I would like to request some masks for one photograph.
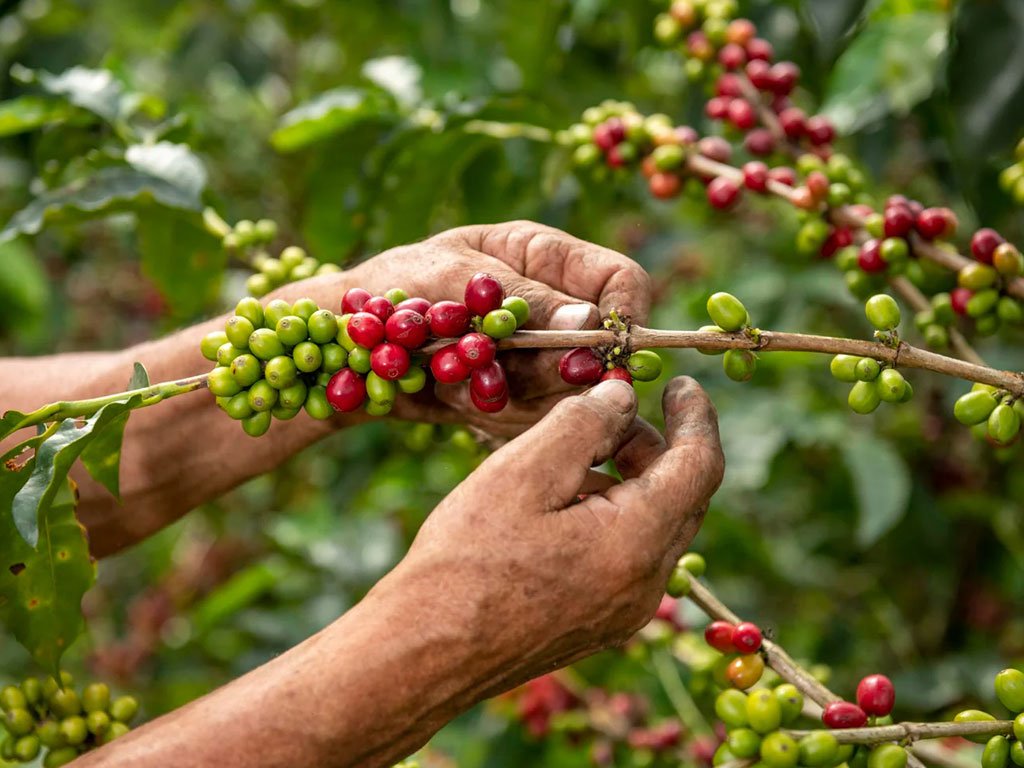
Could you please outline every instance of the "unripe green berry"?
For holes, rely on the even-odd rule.
[[[29,734],[18,739],[14,744],[14,757],[21,762],[29,762],[35,759],[39,755],[41,745],[38,736],[34,734]]]
[[[744,349],[729,349],[723,357],[723,370],[729,378],[738,382],[745,382],[750,380],[756,371],[757,361],[756,355],[752,351]]]
[[[323,275],[327,274],[338,273],[342,271],[342,269],[339,265],[332,263],[323,263],[316,269],[316,275]]]
[[[498,340],[506,338],[510,336],[516,331],[517,325],[517,321],[515,315],[508,309],[500,308],[487,313],[483,318],[482,325],[482,329],[484,333],[494,339]]]
[[[953,309],[950,293],[943,292],[934,295],[931,300],[931,304],[935,315],[935,321],[942,325],[950,325],[956,320],[956,314]]]
[[[627,367],[634,380],[646,382],[656,380],[662,373],[663,365],[660,357],[653,350],[639,350],[628,357]]]
[[[997,735],[991,737],[986,744],[981,759],[981,768],[1006,768],[1010,759],[1010,744],[1008,740],[1005,736]]]
[[[254,384],[248,391],[248,401],[251,408],[258,413],[267,412],[276,405],[279,395],[278,390],[271,385],[267,380],[263,379]]]
[[[336,340],[339,345],[349,353],[358,346],[355,341],[352,340],[347,331],[348,322],[352,316],[350,313],[337,317],[339,329]]]
[[[515,317],[517,330],[523,328],[528,321],[530,316],[530,308],[528,302],[524,299],[518,296],[509,296],[504,299],[501,306],[512,313]]]
[[[729,731],[725,742],[730,752],[740,759],[745,759],[753,757],[757,755],[760,747],[761,738],[754,730],[747,728],[738,728]]]
[[[277,236],[278,228],[276,222],[270,219],[264,218],[255,222],[254,227],[254,234],[257,239],[266,242],[273,240]]]
[[[998,291],[993,289],[977,291],[968,301],[966,306],[967,314],[971,317],[977,319],[993,311],[995,308],[1000,296]]]
[[[236,347],[229,342],[227,342],[217,349],[217,364],[224,367],[229,367],[235,358],[248,352],[248,348],[242,348]]]
[[[866,299],[876,290],[876,281],[872,279],[872,276],[859,269],[847,271],[844,275],[844,281],[852,294],[859,299]]]
[[[396,287],[386,291],[384,295],[394,306],[409,298],[407,292],[401,288]]]
[[[675,598],[680,598],[689,594],[691,590],[691,574],[681,565],[677,564],[673,569],[668,580],[666,587],[666,593]]]
[[[980,336],[990,336],[998,332],[1001,325],[1001,321],[995,313],[990,313],[975,319],[975,332]]]
[[[867,764],[868,768],[905,768],[907,763],[908,757],[906,750],[897,744],[888,743],[878,745],[873,748],[869,754]]]
[[[947,330],[943,327],[939,325],[930,325],[924,330],[923,334],[926,344],[933,349],[944,349],[948,347],[949,343],[949,335]]]
[[[857,373],[857,365],[863,359],[853,355],[839,354],[832,358],[830,365],[830,371],[833,377],[840,381],[848,383],[853,383],[859,380]]]
[[[292,347],[304,341],[308,338],[308,330],[306,322],[301,318],[295,315],[292,315],[281,318],[278,322],[275,328],[278,339],[287,347]]]
[[[589,168],[594,166],[601,160],[601,151],[596,145],[588,143],[578,147],[573,151],[572,158],[574,166],[581,168]]]
[[[906,261],[909,256],[909,248],[905,239],[892,237],[882,240],[879,247],[879,252],[882,259],[887,264],[892,265]]]
[[[313,313],[307,322],[309,337],[312,341],[318,344],[326,344],[334,341],[338,332],[338,324],[336,315],[332,311],[325,309],[321,309]]]
[[[726,350],[724,349],[716,349],[705,347],[697,347],[697,351],[702,354],[711,356],[724,354]],[[723,329],[716,325],[707,325],[701,326],[698,330],[702,333],[724,333]]]
[[[323,344],[319,349],[322,357],[322,367],[325,372],[330,373],[334,373],[344,368],[347,364],[348,354],[345,349],[338,344],[334,343]]]
[[[307,387],[305,383],[301,381],[297,381],[293,384],[285,388],[279,390],[278,406],[284,409],[297,411],[304,404],[307,394]]]
[[[974,390],[964,395],[957,400],[954,406],[954,416],[960,423],[969,426],[985,422],[998,404],[995,398],[990,392],[983,390]]]
[[[901,318],[899,306],[889,294],[878,294],[869,298],[865,305],[865,313],[868,319],[876,329],[883,331],[889,331],[894,329],[899,325]]]
[[[200,343],[200,351],[205,358],[211,361],[216,361],[218,349],[228,342],[226,334],[222,331],[215,331],[205,334]]]
[[[8,711],[18,709],[27,709],[29,703],[22,689],[13,685],[7,685],[0,692],[0,706],[4,711]]]
[[[397,394],[397,387],[395,383],[379,376],[375,373],[371,371],[366,378],[366,391],[369,399],[380,405],[393,405]]]
[[[292,353],[292,359],[297,370],[306,373],[317,371],[324,362],[323,353],[321,347],[311,341],[305,341],[296,345]],[[332,344],[331,346],[345,354],[343,350],[337,345]]]
[[[264,372],[264,377],[271,386],[279,390],[293,386],[298,381],[298,370],[294,361],[290,355],[285,354],[274,358],[267,362]]]
[[[250,296],[241,299],[236,305],[235,310],[235,315],[247,318],[254,328],[263,327],[264,317],[263,308],[259,301],[255,298]]]
[[[679,559],[678,564],[696,577],[703,576],[706,571],[706,561],[699,553],[693,552],[687,552]]]
[[[348,367],[360,374],[366,374],[370,372],[371,368],[371,352],[363,347],[357,346],[348,352]]]
[[[1014,668],[1007,668],[997,674],[994,681],[994,688],[997,698],[1010,712],[1017,713],[1024,712],[1024,672]]]
[[[865,222],[865,229],[872,237],[877,239],[884,237],[884,216],[879,213],[873,213],[866,217]]]
[[[772,690],[768,689],[759,689],[750,692],[747,697],[746,705],[748,722],[751,728],[760,734],[766,734],[776,730],[780,727],[782,719],[780,705]]]
[[[270,280],[263,273],[256,273],[248,277],[245,285],[247,293],[254,297],[260,297],[264,296],[271,291],[274,287]]]
[[[1018,300],[1009,296],[1004,296],[999,299],[996,310],[997,317],[1003,322],[1013,324],[1018,324],[1024,321],[1024,309]]]
[[[332,415],[333,411],[326,397],[326,390],[324,386],[318,385],[309,388],[304,406],[307,413],[313,418],[319,420],[326,420]]]
[[[798,174],[802,176],[806,176],[815,171],[825,171],[825,163],[821,158],[814,154],[810,153],[804,153],[797,157],[795,165]]]
[[[1024,713],[1023,713],[1014,718],[1013,725],[1013,733],[1015,738],[1020,742],[1024,742]]]
[[[743,692],[733,688],[728,688],[717,695],[715,700],[714,709],[716,716],[729,728],[747,727],[748,723],[746,711],[747,696]]]
[[[225,326],[225,333],[229,342],[240,349],[245,349],[248,345],[248,339],[255,329],[253,324],[246,318],[241,316],[236,315],[229,318]]]
[[[396,383],[400,391],[406,394],[413,394],[420,391],[425,387],[427,378],[425,370],[421,367],[417,365],[412,365],[403,377],[398,379]]]
[[[812,255],[817,254],[829,235],[830,227],[825,221],[819,218],[813,218],[806,222],[799,230],[796,237],[796,247],[798,252],[804,255]]]
[[[1017,412],[1009,404],[1001,403],[994,408],[987,421],[989,437],[1001,444],[1009,444],[1017,435],[1021,426],[1021,421]],[[1024,697],[1024,680],[1021,684],[1022,689],[1021,696]],[[1020,709],[1024,710],[1024,701],[1022,705]]]
[[[211,371],[208,375],[208,387],[211,393],[216,396],[225,397],[230,397],[241,391],[241,387],[234,378],[229,367],[219,366]]]
[[[78,751],[73,747],[62,747],[48,752],[44,758],[43,763],[44,768],[59,768],[77,759],[78,755]]]
[[[290,420],[296,416],[302,411],[301,407],[292,409],[282,407],[281,405],[277,405],[270,412],[273,418],[282,421]]]
[[[774,694],[780,704],[782,715],[782,724],[788,725],[797,719],[802,714],[804,699],[802,693],[792,684],[787,683],[777,686],[774,690]]]
[[[32,732],[35,726],[35,721],[30,712],[25,708],[12,708],[4,713],[2,722],[7,731],[13,736],[21,736]]]
[[[45,720],[36,725],[36,735],[39,737],[41,744],[49,749],[53,749],[63,745],[63,740],[60,732],[59,723],[53,720]]]
[[[970,262],[963,267],[959,272],[957,276],[957,281],[960,286],[975,291],[981,290],[992,286],[998,278],[998,274],[994,268],[986,264],[978,262]]]
[[[291,313],[301,318],[307,322],[311,316],[320,309],[318,304],[310,298],[306,297],[298,300],[293,304]]]
[[[387,403],[380,403],[368,398],[365,404],[364,409],[368,415],[376,417],[381,417],[389,414],[393,407],[393,402]]]
[[[795,768],[799,758],[799,749],[797,743],[788,735],[780,731],[776,731],[765,736],[762,742],[760,750],[761,760],[771,768]]]
[[[249,393],[246,391],[242,391],[229,398],[224,407],[225,412],[233,419],[238,420],[247,418],[253,414],[253,410],[249,403]]]
[[[830,184],[827,199],[829,207],[839,207],[848,204],[853,197],[853,192],[849,185],[839,182]]]
[[[111,723],[107,732],[100,739],[101,744],[106,744],[126,734],[130,731],[129,727],[123,722],[118,722],[116,721]]]
[[[655,167],[662,172],[671,171],[679,168],[685,159],[685,152],[682,146],[674,144],[666,144],[655,148],[651,155]]]
[[[909,381],[904,380],[904,392],[902,398],[898,401],[901,403],[906,403],[912,400],[914,393],[913,387]]]
[[[20,683],[20,688],[26,700],[30,704],[35,704],[41,701],[43,697],[42,690],[42,686],[39,680],[34,677],[27,677]]]
[[[270,329],[276,329],[277,323],[284,317],[296,314],[292,312],[292,308],[289,303],[281,299],[275,299],[267,304],[264,308],[264,326]]]
[[[288,272],[280,260],[272,258],[266,258],[260,266],[260,271],[273,286],[279,285],[287,280]]]
[[[740,330],[748,323],[748,313],[742,302],[733,295],[723,292],[714,293],[709,299],[706,306],[708,314],[714,323],[724,331],[733,332]]]
[[[288,277],[289,282],[296,282],[310,278],[315,274],[318,265],[314,262],[313,264],[305,263],[301,264],[290,271]]]
[[[307,252],[301,247],[292,245],[287,247],[282,250],[279,258],[283,266],[289,271],[302,264],[308,256]]]
[[[878,390],[873,381],[865,381],[861,380],[854,384],[850,391],[848,398],[848,405],[854,412],[863,415],[868,414],[876,410],[881,400]]]
[[[887,368],[881,372],[875,383],[878,389],[879,396],[882,401],[890,403],[897,403],[902,402],[906,391],[906,381],[900,372],[891,368]]]
[[[88,736],[88,731],[85,719],[78,715],[66,717],[60,722],[59,730],[64,742],[72,746],[76,746],[84,742]]]
[[[862,382],[872,382],[877,379],[881,371],[881,367],[878,362],[870,358],[861,358],[857,363],[855,367],[856,379]]]
[[[1012,743],[1010,747],[1010,757],[1011,761],[1014,765],[1024,767],[1024,743],[1018,740]]]
[[[268,328],[261,328],[253,332],[249,338],[249,349],[251,353],[261,360],[268,361],[274,358],[285,354],[285,347],[275,331]]]
[[[231,363],[230,368],[232,375],[237,383],[243,388],[251,386],[262,377],[262,367],[259,360],[253,354],[243,354],[236,357]]]
[[[841,249],[835,254],[834,259],[837,268],[844,273],[853,270],[859,270],[859,248],[856,246],[848,246]]]

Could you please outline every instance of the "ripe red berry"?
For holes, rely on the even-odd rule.
[[[559,372],[563,381],[576,386],[584,386],[592,384],[598,381],[604,372],[604,366],[602,360],[589,348],[582,347],[571,350],[562,356],[559,363]]]
[[[886,237],[904,237],[914,228],[915,218],[909,206],[896,205],[887,207],[884,212],[884,232]]]
[[[423,315],[416,311],[409,309],[399,309],[385,322],[385,335],[388,341],[399,344],[408,349],[415,349],[424,343],[429,333],[429,329],[426,320]]]
[[[450,344],[435,352],[430,363],[431,371],[438,382],[446,384],[454,384],[465,380],[470,374],[470,368],[463,363],[459,357],[456,348],[456,344]]]
[[[983,228],[976,231],[972,237],[970,246],[974,258],[980,262],[987,264],[992,264],[994,252],[997,247],[1006,241],[996,230],[989,228]]]
[[[612,118],[595,127],[593,134],[594,143],[604,152],[608,152],[625,138],[625,131],[622,122],[617,118]]]
[[[413,297],[405,300],[396,305],[396,312],[402,310],[411,310],[425,316],[427,311],[431,308],[431,303],[426,299],[417,297]]]
[[[804,134],[806,127],[806,116],[803,110],[795,107],[791,107],[782,111],[779,115],[779,121],[782,128],[788,138],[793,139],[798,139]]]
[[[372,349],[384,339],[385,331],[384,324],[378,316],[367,312],[360,311],[352,315],[348,324],[347,331],[350,338],[357,344],[367,349]]]
[[[753,106],[747,101],[743,99],[735,99],[730,102],[728,109],[728,115],[730,122],[742,131],[747,131],[754,127],[757,123],[757,115]]]
[[[606,156],[606,161],[610,167],[618,168],[625,167],[630,158],[624,155],[623,154],[619,145],[616,145],[610,149]]]
[[[894,194],[887,197],[884,208],[887,208],[895,206],[909,206],[911,200],[902,194]]]
[[[503,368],[500,363],[493,361],[486,366],[474,370],[471,375],[470,388],[478,399],[486,402],[500,400],[507,397],[508,392],[506,376]]]
[[[705,105],[705,113],[710,119],[717,120],[723,120],[729,115],[729,111],[732,100],[730,97],[716,96],[708,100]]]
[[[831,231],[820,250],[820,255],[824,258],[830,258],[840,249],[853,244],[853,234],[851,230],[846,228],[838,228]]]
[[[697,145],[697,149],[700,154],[710,159],[725,163],[731,158],[732,150],[731,144],[723,138],[718,136],[709,136],[700,139]]]
[[[682,180],[677,174],[657,172],[650,176],[649,181],[649,187],[652,195],[659,199],[671,199],[679,194],[682,184]]]
[[[792,62],[785,61],[775,64],[771,69],[771,75],[773,82],[771,90],[776,94],[785,96],[792,92],[799,81],[801,73],[799,66]]]
[[[744,185],[749,189],[756,192],[764,192],[769,178],[769,168],[765,163],[758,161],[752,161],[745,164],[742,168],[744,176]]]
[[[813,171],[807,175],[805,183],[816,201],[820,201],[825,199],[828,195],[830,183],[828,177],[823,173],[819,171]]]
[[[755,128],[748,133],[744,141],[744,145],[748,152],[753,155],[762,157],[770,155],[775,150],[776,142],[774,135],[766,128]]]
[[[863,678],[858,685],[856,693],[857,703],[866,714],[877,717],[883,717],[889,715],[893,708],[895,700],[895,692],[893,684],[888,677],[880,674],[874,674]]]
[[[797,176],[794,169],[786,166],[780,166],[770,169],[768,175],[769,179],[792,187],[796,185]]]
[[[470,279],[466,286],[464,297],[464,301],[467,307],[472,313],[482,316],[491,311],[499,308],[504,298],[504,291],[499,281],[491,275],[482,272],[474,275]]]
[[[633,378],[627,369],[618,367],[615,367],[603,373],[600,380],[602,381],[615,380],[620,380],[632,384]]]
[[[690,146],[696,144],[700,138],[699,134],[693,127],[686,125],[682,125],[676,127],[673,131],[673,136],[676,142],[682,146]]]
[[[858,263],[860,267],[864,272],[873,273],[885,272],[887,266],[886,262],[882,259],[880,249],[880,241],[873,239],[865,242],[861,247],[858,257]]]
[[[469,333],[462,337],[456,344],[456,350],[460,360],[468,367],[472,369],[484,368],[493,362],[497,351],[497,345],[492,338],[482,333]]]
[[[817,115],[807,119],[806,124],[806,133],[811,143],[817,146],[829,144],[835,139],[835,128],[829,119],[823,116]]]
[[[716,620],[707,625],[704,632],[704,638],[708,645],[723,653],[731,653],[735,650],[733,644],[733,637],[735,629],[734,625],[726,621]]]
[[[704,61],[709,61],[714,55],[715,48],[711,43],[706,34],[700,30],[689,33],[686,43],[687,53],[692,57]]]
[[[739,198],[741,189],[739,185],[731,179],[724,177],[717,177],[711,181],[707,188],[707,197],[710,204],[715,208],[722,210],[728,209],[734,205]]]
[[[799,186],[794,188],[790,196],[790,199],[793,205],[804,210],[813,210],[819,208],[819,201],[807,186]]]
[[[341,306],[343,314],[353,314],[362,310],[363,306],[372,296],[369,292],[361,288],[351,288],[345,292],[342,298]]]
[[[771,61],[774,57],[774,50],[772,45],[768,41],[761,38],[753,38],[747,42],[746,47],[748,57],[753,60]]]
[[[915,226],[919,234],[926,239],[947,238],[955,234],[958,222],[956,216],[949,208],[938,207],[924,209],[917,217]]]
[[[404,347],[397,344],[387,342],[378,345],[371,351],[371,369],[381,378],[392,381],[400,378],[408,372],[410,365],[410,357],[408,352]]]
[[[367,300],[360,311],[369,313],[378,317],[382,322],[386,322],[395,311],[394,306],[390,300],[382,296],[376,296]]]
[[[728,43],[719,50],[718,58],[721,65],[727,70],[736,70],[743,66],[747,61],[747,54],[744,48],[740,45],[733,43]]]
[[[722,97],[738,97],[742,95],[742,87],[739,79],[737,75],[733,73],[723,73],[719,78],[716,84],[716,95]]]
[[[950,292],[951,304],[954,311],[961,316],[967,316],[967,304],[974,295],[974,292],[969,289],[961,287],[957,287]]]
[[[749,19],[743,18],[737,18],[730,22],[726,29],[726,39],[730,42],[745,46],[748,43],[756,36],[756,27]]]
[[[822,717],[823,723],[829,728],[834,729],[863,727],[867,721],[867,714],[858,706],[850,702],[840,701],[831,703],[825,707]]]
[[[483,400],[471,387],[470,392],[470,399],[474,406],[479,410],[486,413],[493,413],[501,411],[507,404],[509,399],[507,390],[504,395],[498,398],[490,400]]]
[[[435,336],[443,338],[452,338],[462,336],[470,327],[470,313],[466,305],[452,301],[440,301],[430,307],[426,315],[430,330]]]
[[[754,624],[750,622],[741,622],[734,627],[733,635],[732,639],[733,645],[737,652],[744,654],[750,654],[759,650],[762,644],[763,638],[760,629]]]
[[[759,90],[769,90],[774,83],[771,72],[771,65],[763,60],[756,59],[749,61],[744,70],[751,83]]]
[[[343,412],[350,412],[360,408],[366,396],[366,388],[364,379],[352,369],[346,368],[338,372],[329,380],[326,390],[327,400],[334,409]]]

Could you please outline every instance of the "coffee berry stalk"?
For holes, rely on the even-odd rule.
[[[60,679],[27,677],[17,685],[8,685],[0,689],[0,759],[10,762],[31,763],[42,755],[43,768],[57,768],[71,762],[86,752],[108,743],[128,732],[130,722],[137,716],[139,705],[132,696],[113,697],[106,683],[94,682],[76,690],[71,674],[61,671]]]

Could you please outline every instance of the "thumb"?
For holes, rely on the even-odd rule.
[[[604,382],[580,395],[562,400],[536,425],[492,455],[478,470],[493,493],[523,501],[521,506],[547,513],[559,509],[570,503],[580,491],[590,468],[607,460],[615,453],[632,424],[637,410],[636,394],[632,386],[622,381],[612,380]]]

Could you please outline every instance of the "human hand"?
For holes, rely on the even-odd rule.
[[[613,309],[641,324],[646,322],[650,299],[650,278],[640,266],[623,255],[573,237],[556,229],[525,220],[499,224],[462,227],[445,232],[417,244],[393,248],[354,268],[348,275],[355,283],[380,294],[395,285],[431,301],[448,300],[462,301],[465,284],[475,272],[489,272],[501,282],[508,295],[519,295],[529,302],[532,314],[526,328],[569,330],[592,329]],[[507,370],[512,401],[498,414],[484,414],[471,405],[467,385],[439,385],[415,397],[400,398],[393,415],[420,421],[469,423],[494,435],[515,436],[534,423],[573,388],[560,379],[557,362],[564,350],[507,352],[501,356]]]
[[[636,397],[630,385],[612,380],[561,402],[538,424],[493,454],[434,511],[421,530],[405,559],[377,589],[397,588],[430,608],[431,621],[445,622],[443,634],[460,638],[471,661],[461,682],[484,697],[627,639],[653,615],[674,564],[697,532],[709,500],[720,483],[724,468],[715,410],[703,390],[689,377],[671,381],[664,394],[665,438],[636,416]],[[591,485],[591,467],[613,458],[624,480],[577,502],[578,495]]]

